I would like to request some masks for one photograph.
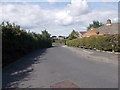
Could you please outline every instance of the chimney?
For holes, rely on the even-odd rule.
[[[111,21],[112,20],[108,19],[106,25],[111,25]]]

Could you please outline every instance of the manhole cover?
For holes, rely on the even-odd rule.
[[[81,88],[79,87],[73,83],[67,80],[68,81],[64,81],[56,83],[50,86],[52,88]]]

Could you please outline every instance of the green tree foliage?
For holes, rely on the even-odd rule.
[[[24,30],[20,29],[20,26],[13,24],[12,24],[8,22],[5,23],[4,21],[0,26],[0,27],[2,30],[2,52],[3,56],[2,54],[3,65],[5,65],[12,62],[21,57],[37,49],[42,48],[46,48],[51,46],[52,44],[52,42],[50,38],[50,34],[45,30],[46,31],[42,31],[42,34],[38,34],[31,32],[27,32]]]
[[[43,32],[42,30],[42,35],[43,39],[50,39],[50,35],[51,36],[45,29]]]
[[[68,37],[68,40],[76,39],[78,37],[79,33],[76,31],[74,29]]]
[[[103,24],[101,22],[97,21],[94,20],[92,24],[89,24],[88,28],[87,26],[87,30],[88,30],[93,27],[93,28],[97,28],[102,26]]]
[[[120,52],[120,42],[119,44],[120,39],[120,35],[107,35],[103,36],[95,36],[80,38],[72,40],[67,40],[66,44],[68,45],[66,46],[71,46],[83,48],[90,49],[94,49],[107,51],[111,51]]]

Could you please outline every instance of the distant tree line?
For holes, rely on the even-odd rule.
[[[37,49],[42,48],[46,48],[52,46],[52,42],[50,36],[50,35],[46,30],[42,31],[42,34],[37,34],[33,32],[28,32],[24,30],[21,29],[19,25],[12,24],[8,22],[3,22],[0,25],[1,30],[2,28],[2,60],[3,66],[8,64],[25,55]]]

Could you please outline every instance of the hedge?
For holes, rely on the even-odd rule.
[[[20,26],[16,25],[13,24],[13,25],[7,22],[5,25],[4,21],[0,26],[1,28],[2,26],[2,62],[3,66],[4,66],[14,61],[27,54],[37,49],[42,48],[46,48],[51,46],[52,44],[52,42],[50,38],[45,38],[45,35],[41,34],[37,34],[32,32],[28,32],[24,30],[21,29]]]
[[[67,40],[66,44],[68,45],[66,46],[71,46],[83,48],[90,49],[94,49],[106,51],[111,51],[120,52],[120,35],[116,34],[118,35],[110,35],[96,36],[87,37],[70,40]]]

